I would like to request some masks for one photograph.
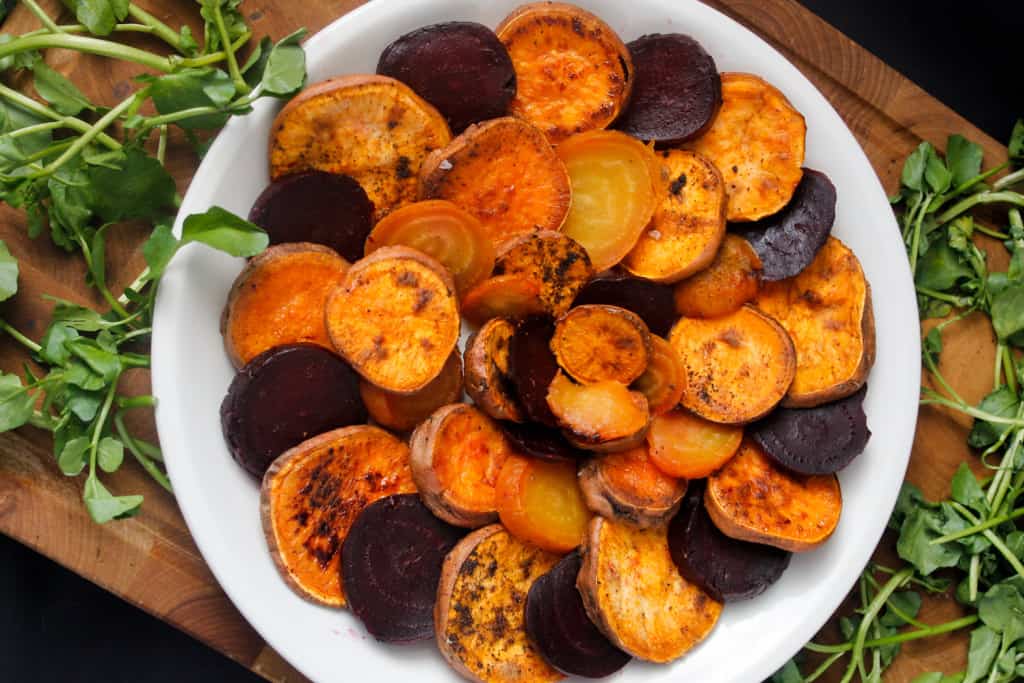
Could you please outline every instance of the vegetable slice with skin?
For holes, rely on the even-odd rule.
[[[524,274],[541,284],[540,299],[547,312],[556,316],[564,314],[569,308],[578,293],[592,277],[594,272],[586,251],[579,243],[561,232],[545,230],[533,232],[508,240],[500,246],[493,275]]]
[[[560,366],[577,381],[587,383],[611,380],[626,384],[633,382],[646,370],[649,360],[651,343],[648,328],[636,314],[618,307],[602,305],[583,305],[574,307],[558,320],[551,342],[551,348]]]
[[[452,353],[438,376],[417,392],[410,394],[399,394],[388,392],[365,380],[360,380],[359,391],[364,403],[372,419],[382,426],[399,432],[408,432],[426,419],[437,409],[445,405],[456,401],[462,396],[463,386],[463,374],[462,361],[457,348]]]
[[[471,335],[466,345],[465,358],[465,391],[474,402],[483,412],[496,419],[518,422],[524,419],[522,409],[518,402],[510,375],[510,341],[515,329],[514,323],[505,318],[492,318]]]
[[[548,405],[547,396],[552,381],[559,372],[556,359],[550,348],[550,341],[554,332],[554,321],[547,316],[537,315],[519,321],[509,343],[509,353],[510,373],[517,397],[528,419],[552,427],[558,426],[558,421]]]
[[[577,384],[559,371],[550,383],[547,394],[547,404],[561,426],[570,442],[577,447],[600,452],[625,450],[642,442],[650,424],[650,415],[646,399],[641,393],[629,390],[624,384],[609,380],[583,385]]]
[[[645,444],[633,449],[592,458],[579,471],[580,485],[588,507],[594,512],[607,519],[612,519],[643,528],[647,528],[665,523],[674,515],[682,500],[687,488],[687,480],[670,477],[657,467],[650,458]]]
[[[674,290],[675,308],[683,316],[702,318],[713,318],[729,315],[756,297],[760,287],[761,262],[755,251],[747,241],[734,234],[726,234],[714,259],[706,269],[676,284]]]
[[[542,284],[530,276],[521,273],[517,274],[495,276],[482,281],[466,293],[461,302],[461,313],[470,325],[480,327],[490,320],[499,317],[517,320],[533,315],[546,313],[546,308],[541,299]]]
[[[650,335],[651,346],[648,364],[643,374],[631,384],[631,389],[638,391],[646,396],[652,416],[656,416],[673,409],[680,401],[686,386],[687,377],[675,349],[664,339],[655,335]]]
[[[586,505],[577,478],[575,462],[555,462],[511,454],[505,460],[496,486],[498,514],[502,524],[516,537],[551,552],[560,553],[568,552],[582,543],[591,514]]]
[[[646,437],[651,459],[657,467],[670,476],[698,479],[708,476],[731,459],[741,444],[744,432],[741,427],[714,423],[693,414],[680,407],[671,411],[654,417]]]
[[[513,423],[504,421],[502,428],[514,448],[522,454],[545,460],[562,461],[578,461],[589,457],[590,453],[571,445],[560,431],[534,422]]]

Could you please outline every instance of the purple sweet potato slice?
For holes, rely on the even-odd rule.
[[[769,457],[783,467],[801,474],[814,475],[832,474],[846,467],[864,450],[871,435],[863,408],[863,403],[867,389],[866,385],[855,393],[841,400],[811,408],[778,408],[764,419],[750,426],[747,433],[757,442]]]
[[[761,260],[763,268],[761,276],[764,281],[776,281],[795,276],[810,264],[827,240],[835,220],[836,192],[834,185],[824,173],[805,168],[801,179],[789,203],[778,213],[749,224],[735,224],[739,234],[748,240]]]
[[[550,665],[566,674],[590,678],[601,678],[621,670],[632,658],[614,646],[589,619],[575,583],[582,564],[578,549],[565,557],[554,568],[534,582],[526,598],[526,631],[533,645]]]
[[[418,494],[398,494],[379,499],[364,509],[353,524],[342,546],[341,555],[341,572],[350,608],[363,623],[369,633],[382,642],[408,642],[431,638],[434,634],[433,614],[438,584],[446,555],[465,534],[465,530],[450,525],[435,517],[421,501]]]
[[[640,37],[627,45],[634,65],[635,77],[629,105],[616,123],[617,128],[642,140],[652,140],[660,144],[673,144],[696,138],[708,128],[722,103],[721,80],[714,61],[698,42],[689,36],[680,34],[651,34]]]
[[[602,304],[616,306],[633,312],[642,319],[653,334],[665,337],[679,316],[674,305],[673,287],[630,276],[614,275],[593,280],[582,289],[573,302],[574,307],[585,304]]]
[[[285,176],[273,181],[260,195],[250,210],[249,220],[267,231],[271,245],[283,243],[310,242],[330,247],[352,263],[362,257],[365,241],[373,226],[374,206],[359,183],[349,176],[318,171],[306,171]]]
[[[523,423],[501,422],[501,426],[505,434],[515,449],[527,455],[546,460],[557,461],[577,461],[585,459],[592,454],[575,447],[566,440],[561,431],[536,423]]]
[[[446,22],[422,27],[400,37],[385,48],[378,62],[377,73],[402,81],[438,110],[448,122],[453,133],[457,134],[473,123],[504,116],[516,92],[516,77],[512,61],[505,47],[490,28],[474,22]]]
[[[554,321],[550,317],[537,315],[525,318],[519,322],[509,344],[509,364],[510,374],[519,402],[530,419],[550,427],[555,427],[558,423],[547,402],[548,389],[558,370],[558,364],[550,348],[550,341],[555,329]]]
[[[367,411],[360,397],[358,376],[342,358],[322,347],[311,344],[292,344],[272,348],[255,357],[237,373],[221,406],[221,423],[229,451],[234,459],[251,474],[261,478],[272,462],[285,451],[313,436],[336,428],[367,422]]]
[[[717,601],[729,602],[751,598],[763,592],[780,577],[789,564],[791,553],[770,546],[736,540],[725,535],[714,525],[703,504],[704,482],[693,482],[678,513],[669,524],[668,533],[669,551],[681,575],[701,588]]]

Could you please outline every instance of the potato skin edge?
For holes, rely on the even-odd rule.
[[[596,514],[607,519],[613,519],[643,529],[654,527],[667,522],[673,517],[680,507],[685,493],[685,487],[674,504],[655,507],[647,507],[615,495],[615,491],[607,485],[603,478],[598,458],[592,458],[578,471],[578,479],[587,507]]]

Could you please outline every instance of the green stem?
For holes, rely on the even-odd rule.
[[[253,102],[253,97],[243,97],[230,103],[226,107],[202,106],[194,107],[166,114],[146,118],[142,125],[144,130],[148,130],[158,126],[162,126],[195,117],[214,114],[222,114],[233,109],[249,106]]]
[[[165,162],[166,150],[168,135],[168,127],[161,124],[159,134],[157,152],[157,158],[162,166]]]
[[[929,193],[925,197],[922,208],[919,212],[914,225],[913,234],[911,245],[910,261],[912,277],[916,275],[916,270],[918,255],[921,231],[923,220],[926,212],[923,207],[927,207],[931,200],[933,195]]]
[[[1024,195],[1015,192],[1005,191],[987,191],[971,195],[956,203],[936,218],[937,223],[944,224],[968,210],[980,204],[999,203],[1007,203],[1018,206],[1024,206]]]
[[[1005,424],[1020,427],[1024,427],[1024,420],[1004,417],[1000,416],[959,403],[943,398],[937,394],[929,398],[921,399],[920,405],[941,405],[956,410],[972,417],[997,424]]]
[[[838,652],[825,659],[817,669],[805,678],[803,679],[803,683],[812,683],[826,673],[832,666],[838,660],[846,653],[843,652]]]
[[[939,371],[934,359],[928,354],[924,354],[923,359],[924,364],[929,371],[952,398],[960,404],[967,405],[960,395],[952,388]]]
[[[183,59],[176,63],[188,67],[200,67],[207,66],[218,63],[225,60],[228,54],[228,49],[216,52],[191,58]],[[247,30],[237,38],[234,42],[230,44],[230,51],[233,53],[242,47],[251,37],[252,33]]]
[[[993,391],[1003,385],[1003,380],[1002,363],[1003,357],[1002,350],[1003,346],[1001,343],[997,345],[997,349],[994,358],[994,380]]]
[[[142,408],[150,408],[155,407],[156,403],[155,397],[151,395],[141,395],[131,397],[119,396],[117,399],[118,408],[124,410]]]
[[[41,346],[27,337],[4,320],[0,319],[0,328],[17,341],[34,353],[38,353],[42,348]]]
[[[938,300],[944,301],[956,306],[964,306],[968,300],[964,297],[958,297],[954,295],[944,293],[931,289],[919,286],[915,286],[915,290],[919,293]]]
[[[993,183],[993,189],[998,191],[1016,184],[1016,183],[1024,181],[1024,167],[1014,172],[1007,175]]]
[[[122,441],[146,472],[166,490],[173,495],[173,490],[170,482],[166,475],[150,458],[145,455],[137,442],[127,429],[124,423],[122,414],[118,413],[114,419],[115,427]]]
[[[914,573],[914,569],[909,567],[893,575],[881,589],[867,607],[857,630],[851,651],[851,661],[840,683],[850,683],[858,667],[858,663],[862,663],[863,654],[869,628],[876,618],[879,612],[884,606],[893,592],[904,584]]]
[[[109,111],[78,138],[71,147],[55,160],[49,163],[41,172],[37,172],[35,178],[52,174],[65,163],[76,156],[82,150],[95,138],[114,122],[118,117],[134,103],[137,95],[133,94],[125,99]]]
[[[1024,565],[995,533],[991,529],[987,529],[981,532],[1004,557],[1021,578],[1024,578]],[[970,522],[975,525],[979,524],[979,519],[973,515],[973,513],[961,504],[951,500],[950,504],[963,516]]]
[[[974,230],[981,233],[1000,240],[1004,240],[1009,239],[1009,235],[985,227],[979,224],[974,224]]]
[[[0,96],[18,105],[22,108],[31,113],[60,122],[65,126],[79,132],[86,132],[92,127],[89,123],[77,118],[63,115],[16,90],[0,83]],[[98,142],[112,150],[120,150],[122,146],[118,141],[106,134],[99,134],[96,138]]]
[[[890,599],[886,603],[889,609],[898,616],[906,623],[921,628],[927,628],[928,625],[907,614],[897,605]],[[870,573],[865,573],[863,576],[877,591],[881,586]]]
[[[230,75],[235,86],[236,92],[242,95],[249,93],[251,89],[242,76],[237,61],[234,49],[229,38],[221,9],[221,3],[214,3],[213,7],[214,21],[220,38],[221,44],[224,48],[226,58]]]
[[[125,288],[125,292],[130,290],[133,291],[138,292],[143,285],[150,280],[150,270],[148,266]],[[122,293],[118,298],[118,302],[124,305],[128,304],[130,300],[126,294]]]
[[[964,538],[1013,520],[1018,518],[1024,516],[1024,508],[1018,508],[1009,513],[1003,514],[957,532],[951,533],[932,540],[929,545],[936,545],[946,543]]]
[[[976,615],[972,615],[924,629],[918,629],[875,640],[867,641],[862,645],[866,648],[875,648],[902,643],[952,632],[976,624],[980,618]],[[832,654],[850,652],[853,648],[855,643],[849,642],[837,645],[821,645],[813,642],[806,645],[806,649],[821,654]]]
[[[1004,357],[1005,373],[1007,383],[1014,394],[1018,394],[1018,387],[1016,365],[1012,352],[1008,346],[1003,345],[1002,352]]]
[[[25,156],[25,161],[29,163],[42,160],[57,153],[61,153],[73,144],[73,140],[68,140],[68,141],[53,145],[50,146],[26,157]]]
[[[52,432],[55,430],[57,422],[52,416],[35,409],[30,417],[28,423],[32,426]]]
[[[119,376],[114,378],[109,387],[95,424],[90,442],[90,477],[94,477],[97,457],[99,440],[109,414],[116,392]]]
[[[31,12],[39,19],[44,26],[47,32],[53,34],[63,33],[61,29],[37,3],[33,0],[22,0],[22,4],[28,7]]]
[[[151,327],[144,327],[132,331],[122,336],[118,341],[119,345],[134,338],[149,335],[153,332]]]
[[[151,32],[180,53],[186,54],[181,43],[179,34],[173,30],[154,16],[133,3],[129,3],[128,10],[128,14],[142,24],[149,28]]]
[[[144,368],[149,368],[151,364],[151,357],[147,355],[136,354],[132,353],[120,353],[121,362],[127,367]]]
[[[67,49],[90,54],[132,62],[165,73],[175,71],[170,59],[143,50],[107,40],[87,36],[71,35],[64,33],[51,33],[42,35],[23,36],[0,45],[0,58],[25,51],[55,48]]]
[[[32,125],[17,129],[3,134],[4,137],[12,138],[16,138],[40,132],[45,132],[63,127],[63,122],[57,121],[45,122]]]

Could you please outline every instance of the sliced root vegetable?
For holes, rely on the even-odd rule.
[[[641,393],[629,390],[624,384],[608,380],[585,385],[577,384],[560,371],[550,383],[547,395],[547,404],[573,445],[592,451],[605,452],[625,450],[641,443],[650,425],[650,415],[646,399]]]
[[[262,353],[244,366],[233,379],[220,409],[222,427],[229,452],[238,463],[253,475],[262,477],[270,465],[281,453],[313,436],[332,429],[365,422],[368,414],[358,393],[358,376],[345,361],[332,352],[311,344],[279,346]]]
[[[533,315],[545,313],[546,309],[541,299],[542,286],[540,282],[525,274],[495,276],[485,279],[467,292],[461,302],[462,314],[471,325],[479,327],[494,318],[504,318],[517,320]]]
[[[734,458],[709,478],[703,501],[711,518],[722,532],[735,539],[765,544],[793,552],[808,551],[824,543],[837,527],[842,507],[842,499],[838,479],[833,475],[806,476],[793,473],[775,464],[756,443],[749,439],[744,441]]]
[[[365,380],[360,381],[360,393],[370,415],[381,426],[401,432],[408,432],[425,420],[437,409],[447,404],[457,401],[461,398],[463,389],[463,370],[460,355],[457,348],[451,355],[438,376],[423,388],[411,394],[399,394],[386,391]]]
[[[519,322],[509,344],[509,361],[510,373],[517,397],[528,419],[552,427],[558,426],[558,421],[549,408],[547,398],[550,385],[558,372],[558,365],[549,345],[554,332],[554,321],[546,316],[531,316]]]
[[[646,438],[651,459],[658,468],[669,475],[694,479],[707,477],[731,459],[741,444],[744,432],[741,427],[719,424],[704,419],[681,408],[654,417]]]
[[[425,504],[440,518],[451,524],[464,527],[477,527],[497,521],[496,484],[505,460],[512,452],[500,427],[482,412],[466,404],[457,403],[441,407],[415,430],[410,440],[412,475]]]
[[[794,108],[780,91],[757,76],[740,73],[722,73],[721,80],[723,103],[710,128],[700,137],[688,144],[689,148],[709,158],[721,172],[726,184],[728,203],[727,219],[731,222],[754,221],[777,212],[788,203],[801,178],[804,157],[806,126],[803,116]]]
[[[517,79],[517,93],[511,104],[512,114],[528,120],[542,130],[551,142],[556,145],[569,136],[584,131],[605,128],[614,121],[627,102],[632,85],[632,65],[629,51],[612,29],[595,15],[573,5],[550,2],[535,2],[518,7],[495,30],[511,56]]]
[[[330,606],[345,606],[347,602],[340,570],[340,549],[354,521],[367,505],[384,496],[415,491],[409,467],[409,450],[404,443],[377,427],[358,425],[327,432],[307,440],[282,454],[269,468],[263,480],[260,503],[263,528],[275,564],[288,585],[303,598]]]
[[[837,400],[856,392],[864,383],[875,359],[875,331],[870,288],[857,257],[838,238],[830,237],[811,264],[795,278],[765,285],[754,304],[764,312],[777,319],[790,335],[796,348],[797,364],[796,376],[784,403],[791,407],[810,407]]]
[[[673,291],[671,287],[630,276],[612,275],[590,281],[577,296],[573,305],[602,304],[617,306],[636,313],[645,323],[653,334],[666,337],[678,317],[673,299]]]
[[[651,344],[649,331],[640,317],[624,308],[604,305],[581,305],[573,308],[558,320],[551,343],[552,350],[560,366],[577,381],[587,383],[611,380],[628,385],[642,375],[648,365]]]
[[[250,210],[249,220],[266,230],[271,244],[303,242],[320,244],[329,247],[350,261],[358,260],[363,254],[363,244],[373,225],[374,207],[359,183],[349,176],[316,171],[306,171],[278,178],[263,191]]]
[[[547,312],[557,316],[565,313],[578,293],[591,278],[594,272],[585,249],[571,238],[560,232],[546,230],[529,233],[509,240],[500,247],[494,270],[494,275],[523,274],[540,283],[540,299]]]
[[[553,683],[563,678],[562,674],[546,663],[530,642],[526,632],[524,602],[533,583],[558,562],[558,556],[518,540],[497,523],[467,535],[445,559],[435,607],[436,644],[447,662],[462,676],[480,683]]]
[[[791,556],[789,552],[765,545],[736,540],[725,535],[714,525],[704,506],[704,484],[696,483],[687,494],[678,513],[672,520],[668,528],[669,549],[674,562],[682,575],[718,601],[725,603],[752,598],[762,593],[780,577],[789,564]]]
[[[393,212],[376,224],[365,241],[365,255],[369,254],[383,246],[402,245],[421,251],[439,262],[450,272],[459,293],[463,294],[489,276],[494,264],[494,248],[487,233],[476,219],[453,204],[442,200],[431,200],[411,204]]]
[[[643,374],[632,383],[631,389],[638,391],[646,396],[651,416],[656,416],[671,410],[680,402],[687,380],[685,371],[674,348],[665,339],[651,334],[651,346],[648,364]]]
[[[402,83],[386,76],[368,75],[350,75],[324,81],[308,87],[288,103],[275,118],[270,137],[270,172],[272,179],[307,170],[319,170],[351,176],[363,187],[380,217],[401,205],[415,200],[417,192],[417,177],[422,163],[429,153],[448,144],[451,137],[446,121],[435,109]]]
[[[380,641],[403,643],[432,638],[434,634],[433,612],[444,558],[466,533],[462,530],[442,522],[425,507],[416,494],[398,494],[379,499],[365,508],[355,520],[341,548],[341,571],[351,610],[362,621],[368,632]]]
[[[679,658],[695,646],[709,634],[720,616],[722,605],[679,574],[669,553],[665,525],[643,530],[623,523],[596,517],[591,522],[583,552],[583,563],[577,582],[587,613],[600,630],[618,647],[638,658],[654,662],[667,662]]]
[[[508,238],[535,230],[559,230],[565,221],[570,205],[571,187],[565,167],[541,132],[527,122],[511,117],[505,117],[470,126],[448,145],[434,152],[423,163],[420,179],[420,196],[424,199],[446,199],[479,219],[495,245]]]
[[[474,403],[484,412],[495,419],[519,422],[523,420],[523,412],[518,402],[510,374],[510,340],[515,330],[514,324],[506,318],[491,318],[478,329],[467,341],[465,355],[465,390]]]
[[[676,284],[674,294],[676,310],[682,315],[699,318],[714,318],[731,314],[756,297],[760,287],[761,263],[755,251],[747,241],[735,234],[727,234],[724,239],[715,257],[708,268]]]
[[[674,515],[682,500],[687,488],[686,480],[671,477],[662,472],[648,456],[646,445],[625,451],[593,458],[579,470],[580,485],[589,509],[607,519],[612,519],[643,528],[647,528],[665,523]]]
[[[568,552],[582,543],[591,514],[586,505],[577,480],[576,464],[572,462],[553,462],[512,454],[504,461],[497,485],[497,509],[502,524],[516,537],[551,552],[562,553]]]
[[[392,77],[407,84],[418,94],[438,109],[454,132],[460,132],[471,124],[505,115],[516,92],[516,74],[506,49],[491,29],[478,23],[454,21],[425,26],[405,34],[387,46],[381,54],[377,67],[377,73]]]
[[[683,318],[673,327],[669,339],[686,370],[688,379],[681,403],[687,409],[708,420],[724,424],[741,424],[761,418],[780,402],[789,389],[796,371],[796,354],[790,337],[778,322],[748,305],[727,316],[711,319]]]
[[[395,246],[382,248],[353,265],[327,302],[326,311],[327,328],[333,345],[365,379],[384,390],[408,394],[420,390],[437,377],[452,353],[460,333],[460,320],[452,279],[443,266],[421,252],[406,247]]]
[[[571,445],[560,431],[534,422],[514,423],[504,422],[502,427],[512,446],[520,453],[544,460],[575,462],[589,457],[590,453]]]
[[[707,267],[715,257],[725,233],[726,200],[724,183],[718,169],[705,158],[696,153],[673,149],[658,153],[658,173],[655,180],[659,187],[659,203],[650,222],[641,233],[635,245],[621,263],[633,275],[659,282],[674,283]]]
[[[637,140],[617,131],[593,131],[573,136],[559,145],[557,152],[568,172],[572,187],[572,204],[564,228],[564,233],[585,247],[595,271],[603,271],[619,263],[630,251],[651,219],[658,202],[658,196],[655,185],[655,170],[659,167],[652,151]]]

